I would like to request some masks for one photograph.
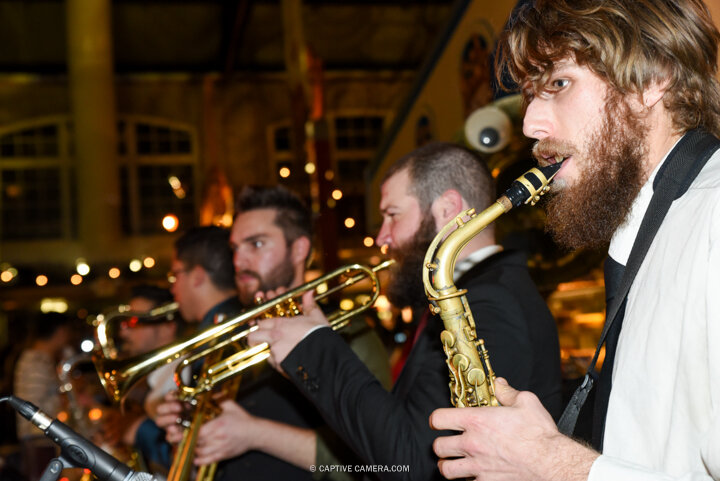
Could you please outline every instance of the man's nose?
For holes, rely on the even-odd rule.
[[[384,245],[391,245],[392,239],[391,241],[390,229],[387,222],[383,221],[381,228],[377,235],[376,240],[376,245],[380,247]]]
[[[526,137],[541,140],[552,135],[552,120],[550,116],[547,101],[543,99],[536,97],[528,104],[523,121],[523,133]]]
[[[233,255],[233,264],[236,272],[241,270],[245,270],[245,268],[247,264],[245,257],[240,250],[236,250]]]

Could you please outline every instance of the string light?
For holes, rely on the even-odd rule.
[[[363,239],[363,244],[367,247],[372,247],[374,243],[374,239],[372,237],[368,236]]]
[[[101,419],[103,415],[103,411],[99,408],[93,408],[89,410],[88,414],[88,418],[92,421],[97,421]]]
[[[116,267],[111,267],[108,272],[108,276],[113,279],[115,279],[119,277],[121,273],[120,269]]]
[[[42,313],[54,312],[65,313],[68,308],[67,301],[63,298],[43,298],[40,303],[40,309]]]
[[[48,283],[48,279],[47,276],[43,275],[38,275],[35,280],[36,284],[41,287],[46,285]]]
[[[87,275],[90,271],[90,267],[85,260],[81,258],[76,260],[76,272],[82,276],[83,276]]]
[[[349,217],[345,219],[344,223],[345,227],[349,229],[354,227],[355,225],[355,220],[351,217]]]
[[[162,220],[162,225],[165,230],[169,232],[174,232],[178,229],[179,221],[177,217],[173,214],[167,214]]]

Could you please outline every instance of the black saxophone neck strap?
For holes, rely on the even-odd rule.
[[[595,368],[601,348],[605,342],[609,329],[614,322],[648,250],[673,201],[684,194],[712,155],[720,146],[720,140],[701,129],[695,129],[686,133],[669,154],[667,159],[658,171],[654,183],[654,192],[634,243],[617,292],[612,301],[607,307],[606,321],[594,355],[581,385],[576,390],[558,422],[558,429],[563,434],[572,435],[581,409],[596,379]]]

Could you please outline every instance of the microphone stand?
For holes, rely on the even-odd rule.
[[[63,469],[68,468],[76,467],[60,456],[51,460],[41,476],[39,481],[57,481]]]
[[[0,397],[0,402],[8,401],[16,411],[41,430],[55,443],[61,448],[61,455],[52,459],[41,476],[40,481],[57,481],[63,469],[68,468],[82,468],[89,469],[101,481],[158,481],[151,474],[133,471],[127,466],[61,422],[49,416],[31,403],[14,396]]]

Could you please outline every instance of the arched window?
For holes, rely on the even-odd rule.
[[[0,129],[0,199],[2,203],[0,219],[0,239],[8,241],[73,239],[77,237],[77,204],[73,136],[73,124],[66,115],[36,119]],[[181,226],[192,226],[196,221],[196,194],[195,173],[197,158],[197,144],[195,131],[190,127],[161,119],[127,116],[119,116],[117,146],[120,182],[122,230],[127,235],[148,235],[165,233],[161,218],[170,213],[178,217]]]
[[[0,188],[2,203],[0,222],[0,239],[7,240],[69,239],[75,236],[75,187],[72,163],[69,156],[66,118],[54,117],[17,124],[0,130]]]
[[[195,179],[197,145],[194,130],[188,126],[170,123],[164,120],[125,116],[119,124],[120,175],[122,202],[123,231],[130,235],[147,235],[163,233],[162,219],[165,215],[172,214],[178,217],[181,226],[186,228],[195,224],[196,202],[197,197]]]

